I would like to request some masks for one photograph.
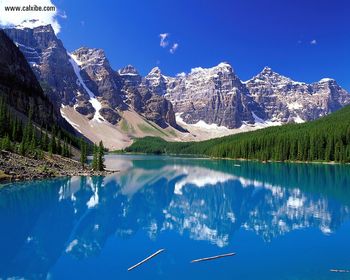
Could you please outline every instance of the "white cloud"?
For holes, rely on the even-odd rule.
[[[0,20],[0,26],[15,26],[19,25],[23,27],[27,27],[32,28],[37,26],[51,24],[56,34],[59,33],[61,27],[58,21],[58,17],[65,18],[67,17],[65,13],[59,12],[58,8],[53,4],[51,0],[15,0],[17,1],[9,0],[0,0],[0,9],[1,13]],[[5,11],[6,6],[26,7],[30,5],[32,7],[55,7],[55,11]]]
[[[179,46],[179,44],[178,43],[174,43],[172,47],[171,47],[169,51],[170,51],[171,55],[172,53],[173,55]]]
[[[310,40],[310,44],[312,45],[316,45],[317,43],[317,42],[314,38],[311,42]]]
[[[161,33],[160,35],[159,33],[160,41],[160,46],[164,48],[167,46],[168,46],[169,42],[167,40],[169,36],[169,33]]]

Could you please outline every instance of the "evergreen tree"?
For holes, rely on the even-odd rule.
[[[51,135],[51,136],[48,147],[48,151],[49,153],[51,157],[52,155],[52,154],[56,153],[56,143],[54,135]]]
[[[10,139],[11,138],[7,135],[2,139],[1,144],[1,149],[3,150],[12,151],[12,147]]]
[[[288,124],[278,127],[272,127],[259,130],[252,132],[243,133],[199,142],[189,142],[185,143],[177,142],[167,142],[161,138],[151,137],[147,137],[140,139],[136,139],[132,145],[124,150],[131,152],[137,152],[161,154],[161,153],[182,154],[196,154],[205,155],[213,157],[220,157],[241,158],[263,160],[268,160],[328,161],[345,162],[350,163],[350,105],[340,110],[318,120],[301,124]]]
[[[19,154],[23,156],[24,156],[26,151],[25,144],[25,138],[23,137],[20,143],[19,148]]]
[[[41,146],[44,151],[48,151],[49,141],[48,135],[46,130],[45,132],[44,130],[42,144]]]
[[[29,152],[31,153],[35,153],[36,147],[36,138],[34,129],[32,129],[32,133],[29,147]]]
[[[3,98],[1,96],[0,101],[0,137],[4,137],[6,133],[7,129],[7,123],[8,125],[7,116],[8,112],[6,104]]]
[[[96,144],[94,144],[93,149],[93,156],[92,165],[92,169],[96,171],[98,170],[98,148]]]
[[[97,165],[98,171],[104,171],[105,166],[104,163],[104,148],[103,143],[101,140],[98,147],[98,154]]]
[[[85,142],[81,137],[80,142],[80,161],[82,165],[83,170],[85,168],[85,164],[87,160],[87,147]]]
[[[73,155],[72,152],[72,144],[70,140],[69,145],[69,155],[67,156],[71,157]]]
[[[58,154],[62,154],[62,149],[61,140],[61,136],[60,131],[57,136],[56,153]]]

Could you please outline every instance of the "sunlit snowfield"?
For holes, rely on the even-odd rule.
[[[349,279],[350,273],[332,273],[329,269],[350,269],[350,166],[341,165],[262,163],[216,160],[145,156],[107,156],[107,166],[122,171],[107,177],[80,178],[80,177],[11,184],[0,189],[0,279],[114,279]],[[207,262],[191,264],[191,260],[235,251],[235,256]],[[164,252],[141,266],[129,272],[129,267],[161,248],[165,248]]]

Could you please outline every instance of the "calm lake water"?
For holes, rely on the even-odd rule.
[[[122,172],[106,177],[82,178],[78,177],[11,184],[0,189],[0,279],[193,279],[350,279],[350,273],[331,273],[329,269],[350,269],[350,166],[270,163],[266,164],[250,162],[146,156],[107,156],[107,166]],[[191,264],[190,260],[235,251],[236,256],[209,262]],[[161,248],[166,248],[165,252],[131,272],[126,269]]]

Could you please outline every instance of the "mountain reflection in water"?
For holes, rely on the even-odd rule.
[[[327,236],[338,230],[343,222],[349,220],[350,210],[350,174],[348,166],[336,165],[321,165],[243,162],[197,159],[186,159],[166,157],[126,156],[107,156],[107,166],[116,169],[123,169],[118,173],[105,177],[78,177],[12,184],[0,189],[0,218],[3,225],[0,230],[0,278],[6,278],[14,275],[37,279],[46,278],[49,270],[64,253],[78,260],[98,256],[105,246],[109,238],[115,236],[122,239],[132,238],[141,230],[147,233],[149,240],[156,240],[162,232],[170,231],[181,237],[185,236],[192,240],[201,240],[213,244],[219,248],[228,247],[239,230],[253,232],[265,242],[271,242],[278,237],[295,230],[315,228]]]

